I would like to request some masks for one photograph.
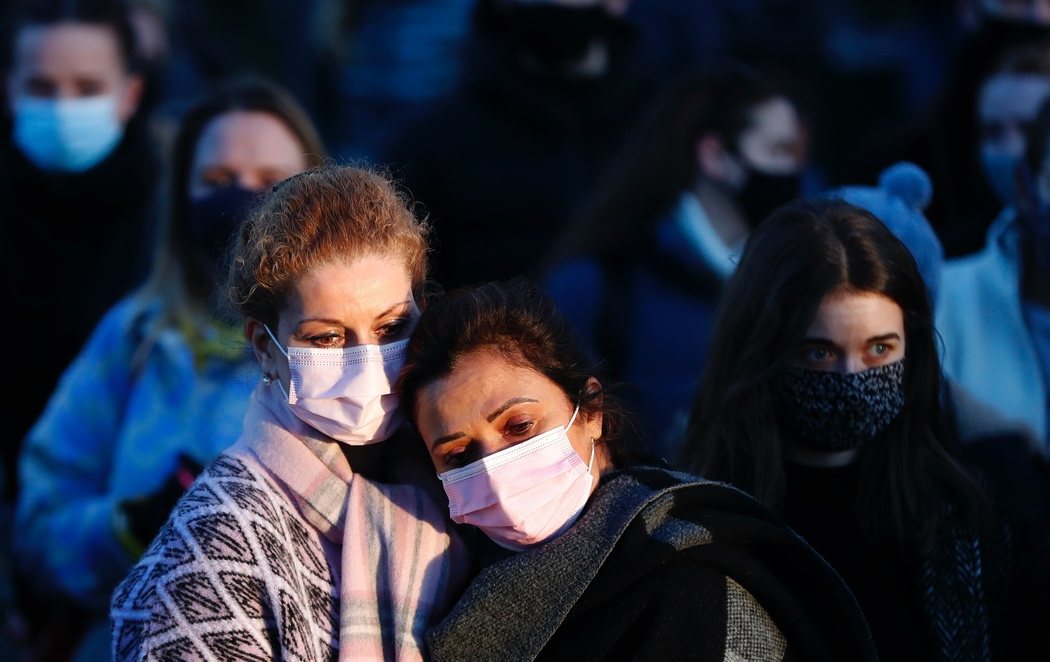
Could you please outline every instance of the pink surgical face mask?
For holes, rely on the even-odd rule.
[[[291,378],[287,393],[279,379],[275,382],[295,415],[309,425],[338,441],[351,445],[364,445],[384,441],[392,435],[403,422],[394,385],[405,359],[408,340],[382,345],[363,345],[342,349],[282,347],[268,327],[263,325],[278,349],[287,357]]]
[[[591,472],[594,456],[594,444],[592,440],[590,461],[586,464],[572,446],[567,434],[579,411],[578,405],[568,424],[548,431],[462,467],[438,474],[449,500],[451,520],[476,526],[500,546],[517,552],[557,537],[571,526],[582,511],[592,491],[593,479]]]

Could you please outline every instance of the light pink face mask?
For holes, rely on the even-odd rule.
[[[589,499],[593,484],[591,469],[594,457],[593,439],[590,460],[586,465],[571,445],[567,433],[579,411],[578,406],[566,427],[557,427],[465,466],[439,474],[449,501],[451,520],[476,526],[495,542],[505,548],[518,551],[537,545],[560,535],[574,523]]]
[[[294,414],[303,421],[326,435],[349,445],[365,445],[383,441],[390,437],[403,422],[394,385],[405,359],[408,340],[382,345],[364,345],[343,349],[282,347],[268,328],[263,325],[272,340],[287,358],[291,377],[288,393],[278,379],[276,382]]]

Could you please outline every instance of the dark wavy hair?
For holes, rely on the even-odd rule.
[[[480,348],[493,350],[510,362],[536,371],[557,384],[571,402],[579,404],[581,410],[590,415],[600,411],[603,416],[601,443],[605,444],[614,466],[623,467],[640,461],[627,413],[601,380],[601,367],[592,361],[574,330],[549,298],[531,281],[522,276],[503,282],[491,282],[455,290],[442,299],[428,304],[419,321],[407,350],[407,358],[399,379],[398,389],[401,405],[411,418],[415,419],[418,392],[425,386],[453,372],[461,358]],[[604,387],[589,389],[586,384],[594,376]]]
[[[902,549],[928,548],[944,521],[973,522],[982,510],[980,490],[950,455],[950,428],[941,404],[942,379],[931,307],[920,272],[909,250],[873,214],[839,199],[818,198],[798,201],[775,211],[750,237],[735,273],[728,283],[716,317],[708,363],[691,412],[687,436],[677,463],[688,471],[735,484],[776,510],[785,488],[783,438],[777,426],[771,384],[796,355],[824,296],[838,292],[878,293],[897,303],[903,312],[907,357],[904,379],[905,407],[889,429],[877,440],[860,449],[861,477],[859,508],[861,524],[872,541],[892,540]]]

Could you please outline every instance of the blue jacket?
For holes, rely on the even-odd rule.
[[[122,499],[147,494],[160,486],[172,472],[180,451],[205,464],[237,439],[251,391],[258,378],[257,364],[247,349],[238,361],[211,357],[198,368],[184,336],[173,329],[164,330],[141,364],[132,360],[153,312],[127,297],[107,312],[73,363],[67,368],[45,410],[27,436],[19,464],[21,486],[16,508],[14,550],[23,571],[28,571],[43,590],[67,596],[87,606],[105,610],[111,592],[136,561],[120,544],[112,528],[115,506]]]
[[[1014,211],[1007,208],[990,227],[985,248],[977,253],[947,261],[943,271],[941,290],[936,306],[936,327],[944,342],[944,370],[949,377],[960,385],[972,396],[1002,413],[1011,422],[1021,425],[1046,448],[1047,422],[1047,389],[1038,355],[1023,314],[1021,294],[1022,271],[1018,223]]]

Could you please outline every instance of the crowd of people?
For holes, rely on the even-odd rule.
[[[17,0],[1,10],[0,237],[14,387],[13,432],[0,457],[0,646],[18,660],[277,659],[463,660],[472,659],[1014,660],[1050,658],[1041,625],[1050,613],[1050,8],[1043,2],[680,0],[490,0],[225,4],[186,0]],[[23,329],[44,330],[48,347],[30,349]]]

